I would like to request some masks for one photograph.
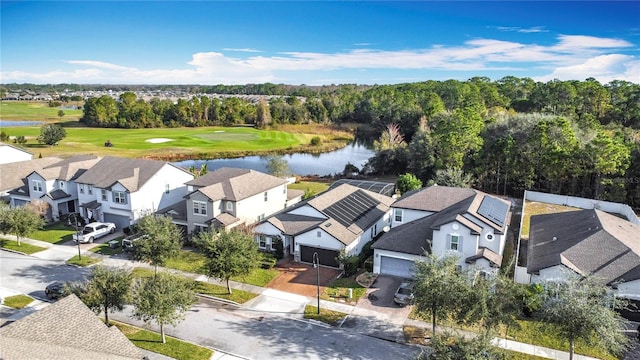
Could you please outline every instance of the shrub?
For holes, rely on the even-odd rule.
[[[282,259],[284,256],[284,252],[283,243],[282,239],[278,236],[273,239],[274,254],[277,259]]]
[[[264,269],[270,269],[274,267],[277,263],[277,259],[278,260],[274,254],[268,253],[263,253],[262,256],[261,267]]]
[[[364,262],[364,266],[363,266],[365,270],[369,272],[373,272],[373,257],[368,257]]]
[[[315,136],[311,139],[310,144],[313,146],[318,146],[320,145],[322,141],[320,137],[319,136]]]
[[[356,274],[360,261],[359,257],[355,255],[347,256],[341,253],[339,257],[338,258],[339,262],[343,265],[343,270],[346,277]]]

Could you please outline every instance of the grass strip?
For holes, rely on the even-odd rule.
[[[74,265],[84,267],[95,264],[101,261],[100,259],[94,258],[86,255],[81,257],[81,260],[76,254],[75,256],[67,260],[66,263],[70,265]]]
[[[320,314],[318,314],[318,308],[314,306],[310,305],[306,305],[304,312],[304,318],[323,322],[333,326],[337,326],[342,319],[348,315],[348,314],[336,311],[320,308]]]
[[[204,347],[177,339],[166,335],[166,343],[163,344],[161,334],[115,321],[110,322],[115,326],[135,345],[140,348],[177,359],[192,360],[207,360],[212,357],[213,351]]]
[[[111,248],[108,243],[101,244],[98,246],[91,248],[90,251],[99,254],[108,256],[120,254],[122,253],[121,241],[124,237],[119,237],[112,240],[117,240],[118,244],[116,248]]]
[[[366,288],[362,287],[355,279],[355,277],[348,277],[346,278],[340,278],[335,280],[321,295],[321,299],[355,304],[366,292]],[[349,289],[352,289],[352,297],[349,299]]]
[[[71,238],[75,232],[75,230],[66,226],[66,225],[61,222],[55,222],[57,223],[50,224],[46,226],[42,229],[36,231],[29,235],[30,238],[51,243],[56,244],[63,243],[73,239]]]
[[[21,245],[18,245],[17,241],[5,239],[0,239],[0,247],[6,249],[17,251],[28,255],[42,251],[46,250],[47,248],[42,247],[22,242]]]
[[[6,306],[16,309],[21,309],[31,303],[34,299],[26,295],[21,294],[7,297],[3,300],[3,304]]]

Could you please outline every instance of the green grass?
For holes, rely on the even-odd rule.
[[[317,312],[318,308],[314,306],[309,305],[305,306],[304,317],[306,319],[311,319],[319,321],[335,326],[339,324],[339,323],[347,314],[342,312],[334,311],[322,308],[320,309],[320,313],[318,316]]]
[[[325,300],[336,301],[341,300],[347,303],[351,303],[355,304],[361,296],[362,297],[366,292],[366,289],[356,282],[354,277],[349,277],[347,278],[341,278],[337,279],[321,294],[321,298]],[[348,298],[348,294],[349,288],[353,289],[352,294],[352,299]]]
[[[183,360],[207,360],[211,358],[213,354],[212,350],[168,336],[166,336],[166,342],[164,345],[162,342],[161,334],[132,326],[113,321],[111,323],[117,327],[133,344],[143,349],[151,351],[177,359]]]
[[[226,286],[221,286],[199,281],[194,281],[194,290],[198,293],[212,296],[240,303],[244,303],[256,297],[256,294],[241,290],[234,289],[230,295],[228,292]],[[134,278],[152,277],[154,274],[154,270],[143,268],[136,268],[131,272]]]
[[[82,116],[82,110],[62,109],[65,114],[61,119],[58,115],[58,111],[61,109],[56,107],[49,107],[47,102],[0,101],[0,119],[5,120],[20,120],[39,121],[56,120],[54,121],[76,120]]]
[[[118,240],[118,246],[115,248],[111,248],[108,243],[101,244],[98,246],[91,248],[90,251],[98,254],[110,256],[113,255],[121,254],[122,252],[121,241],[124,237],[118,237],[112,240]]]
[[[18,295],[10,296],[5,298],[3,302],[4,305],[13,308],[17,309],[21,309],[31,303],[34,299],[26,295],[20,294]]]
[[[70,265],[75,265],[79,266],[84,267],[91,265],[92,265],[101,261],[100,259],[95,258],[85,255],[81,257],[81,259],[76,255],[65,262]]]
[[[40,127],[12,127],[5,131],[12,136],[25,136],[28,142],[24,145],[27,150],[35,154],[40,153],[44,156],[67,156],[80,153],[90,153],[103,156],[138,157],[147,157],[160,158],[171,161],[192,158],[219,158],[250,155],[261,155],[285,149],[292,151],[302,151],[309,150],[309,139],[315,135],[311,133],[292,133],[274,130],[260,130],[252,128],[207,127],[193,128],[118,129],[104,128],[66,127],[67,136],[57,146],[51,147],[38,144],[36,140],[40,133]],[[153,143],[145,141],[153,138],[166,138],[172,141],[158,143]],[[345,144],[344,140],[331,143],[334,149]],[[106,140],[111,140],[113,147],[103,147]]]
[[[320,193],[328,189],[330,183],[326,182],[308,181],[301,181],[288,185],[288,189],[293,189],[305,191],[310,191],[316,194]]]
[[[0,239],[0,247],[3,248],[21,252],[25,254],[31,254],[42,251],[48,249],[43,247],[33,245],[22,242],[19,247],[17,241],[5,239]]]
[[[231,280],[257,286],[264,287],[276,277],[279,275],[278,270],[270,269],[254,268],[249,274],[243,277],[232,277]]]
[[[30,238],[47,242],[55,244],[59,244],[72,240],[72,237],[75,232],[75,230],[66,226],[61,222],[57,222],[46,226],[42,230],[38,230],[30,234],[29,237]]]

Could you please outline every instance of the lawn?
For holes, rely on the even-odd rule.
[[[122,252],[121,241],[124,237],[118,237],[112,240],[116,240],[119,242],[117,247],[115,248],[111,248],[108,243],[101,244],[98,246],[91,248],[90,251],[98,254],[110,256],[113,255],[121,254]]]
[[[101,261],[100,259],[95,258],[85,255],[80,258],[76,255],[65,262],[70,265],[75,265],[83,267],[89,266],[97,263]]]
[[[16,309],[21,309],[31,303],[34,299],[26,295],[20,294],[18,295],[10,296],[5,298],[3,301],[3,305]]]
[[[194,360],[207,360],[211,358],[213,354],[212,350],[168,336],[166,336],[166,342],[164,345],[162,342],[161,334],[125,324],[118,322],[110,321],[115,326],[135,345],[143,349],[151,351],[177,359]]]
[[[534,215],[546,214],[560,212],[575,211],[581,209],[559,205],[545,203],[526,201],[525,204],[525,211],[521,228],[521,238],[525,240],[529,238],[530,221],[530,217]]]
[[[330,184],[329,182],[307,181],[299,181],[289,185],[288,184],[288,188],[291,189],[306,191],[310,192],[314,194],[318,194],[328,189]]]
[[[12,127],[4,130],[10,136],[25,136],[28,141],[24,146],[30,152],[44,156],[67,156],[80,153],[89,153],[104,156],[110,155],[123,157],[156,158],[171,161],[187,159],[208,159],[268,154],[272,152],[285,150],[293,152],[313,150],[309,143],[314,133],[295,133],[273,130],[261,130],[245,127],[239,128],[221,127],[176,128],[130,129],[71,127],[65,127],[67,135],[57,146],[50,147],[38,144],[36,140],[40,133],[40,127]],[[328,151],[345,145],[345,140],[327,140]],[[169,140],[164,142],[151,142],[147,140],[159,138]],[[105,147],[104,143],[109,139],[114,147]]]
[[[321,299],[333,301],[337,301],[355,305],[359,299],[361,297],[366,293],[366,289],[356,282],[354,276],[350,277],[336,279],[321,295]],[[348,298],[349,289],[352,289],[352,298]]]
[[[5,239],[0,239],[0,247],[6,249],[17,251],[26,254],[31,254],[42,251],[48,249],[43,247],[33,245],[22,242],[19,247],[17,241]]]
[[[78,120],[82,115],[82,110],[62,109],[55,107],[49,107],[47,102],[34,102],[2,101],[0,104],[0,119],[5,120],[18,120],[41,121],[53,120],[57,121],[72,120]],[[65,114],[61,119],[58,115],[58,110],[63,110]]]
[[[320,310],[320,314],[318,314],[318,308],[314,306],[309,305],[305,306],[304,317],[306,319],[311,319],[319,321],[335,326],[339,324],[341,320],[349,314],[336,311],[334,311],[322,308]]]
[[[38,230],[34,232],[27,237],[55,244],[60,244],[65,242],[71,240],[75,230],[66,226],[61,222],[58,222],[45,226],[44,229]]]

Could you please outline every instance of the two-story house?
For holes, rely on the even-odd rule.
[[[282,241],[285,254],[294,254],[294,261],[313,263],[314,252],[318,254],[319,263],[324,266],[339,267],[337,258],[342,250],[348,255],[358,255],[366,243],[370,241],[390,223],[390,208],[393,198],[346,184],[342,184],[270,217],[256,225],[253,230],[260,249],[270,251],[275,241]]]
[[[153,160],[110,157],[105,157],[76,179],[80,214],[89,221],[114,222],[118,228],[127,227],[149,212],[154,212],[158,209],[164,208],[181,201],[186,194],[186,183],[194,178],[193,174],[184,169],[166,162]]]
[[[282,210],[290,202],[294,203],[301,199],[302,193],[298,191],[288,192],[287,187],[287,180],[250,169],[224,167],[210,172],[193,180],[186,182],[187,194],[183,202],[174,206],[158,211],[173,216],[174,223],[187,227],[189,233],[195,233],[212,228],[230,229],[240,225],[251,225],[278,211]]]
[[[12,206],[19,205],[23,205],[24,201],[13,205],[9,192],[25,187],[22,193],[26,193],[26,176],[35,171],[63,160],[61,158],[53,157],[46,157],[44,158],[38,158],[34,159],[0,164],[0,198],[5,201],[10,202]]]
[[[30,202],[41,201],[48,204],[44,217],[50,220],[58,220],[61,215],[77,212],[78,206],[78,197],[76,183],[76,179],[98,162],[100,158],[93,155],[78,155],[63,160],[59,159],[50,164],[35,169],[24,178],[22,187],[10,191],[11,203],[14,206],[21,206]]]
[[[459,258],[458,266],[463,269],[473,266],[480,271],[494,272],[501,264],[510,217],[510,203],[474,189],[440,186],[436,185],[406,193],[392,205],[392,228],[374,243],[374,273],[413,278],[415,261],[424,260],[425,253],[433,253],[438,256],[453,255]]]

